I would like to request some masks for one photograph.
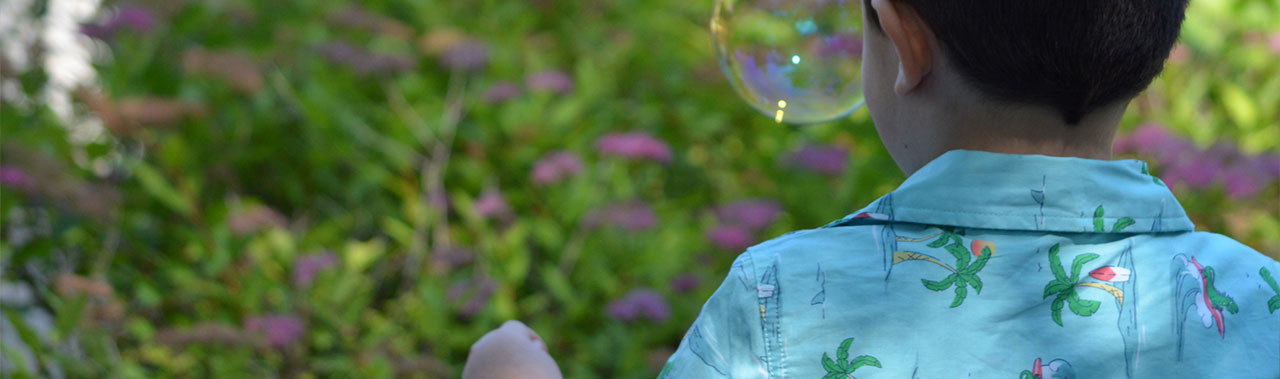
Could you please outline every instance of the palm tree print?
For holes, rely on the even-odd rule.
[[[1105,221],[1103,218],[1105,214],[1104,206],[1100,205],[1095,210],[1093,220],[1095,232],[1105,232]],[[1111,232],[1120,232],[1127,227],[1132,225],[1136,222],[1134,219],[1127,217],[1123,217],[1116,220],[1116,221],[1112,226]]]
[[[841,343],[837,350],[837,358],[833,361],[824,351],[821,362],[827,373],[822,379],[850,378],[854,379],[853,372],[866,365],[882,368],[881,364],[877,358],[867,355],[862,355],[849,360],[849,349],[855,338],[848,338]]]
[[[978,275],[994,252],[995,244],[987,241],[975,240],[971,243],[972,252],[964,246],[963,240],[960,234],[949,231],[944,231],[933,235],[921,238],[910,238],[898,237],[896,241],[909,242],[920,242],[935,237],[939,238],[928,244],[929,248],[942,248],[952,255],[956,260],[955,268],[927,254],[908,251],[898,251],[893,254],[893,264],[914,260],[928,261],[946,269],[952,273],[938,281],[922,279],[924,287],[933,291],[942,291],[955,286],[955,296],[949,307],[954,308],[960,306],[968,296],[968,287],[972,287],[980,295],[984,283]]]
[[[1263,279],[1276,294],[1267,301],[1267,305],[1269,313],[1273,313],[1277,310],[1280,310],[1280,285],[1278,285],[1276,280],[1271,273],[1266,267],[1262,267],[1259,272]]]
[[[1087,253],[1078,255],[1073,259],[1070,275],[1066,273],[1059,257],[1059,244],[1055,244],[1049,250],[1050,268],[1056,278],[1045,285],[1043,298],[1056,296],[1051,305],[1051,315],[1054,322],[1063,327],[1062,316],[1062,310],[1065,306],[1078,316],[1089,317],[1097,311],[1101,303],[1098,301],[1082,299],[1077,292],[1077,288],[1084,287],[1089,287],[1101,289],[1116,297],[1118,303],[1123,303],[1124,291],[1109,284],[1094,282],[1081,282],[1081,270],[1084,264],[1098,258],[1099,254]],[[1105,278],[1110,281],[1115,279],[1116,271],[1121,271],[1120,275],[1127,275],[1127,268],[1106,266],[1090,274],[1096,278]]]

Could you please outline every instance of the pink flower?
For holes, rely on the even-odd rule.
[[[27,191],[33,188],[33,183],[30,177],[22,169],[15,166],[5,165],[0,165],[0,186],[11,188],[23,191]]]
[[[487,219],[502,218],[509,217],[511,213],[510,208],[501,192],[496,189],[488,189],[474,202],[474,209],[480,216]]]
[[[781,210],[781,206],[775,201],[763,199],[749,199],[732,202],[717,208],[715,212],[721,223],[739,225],[753,231],[757,231],[766,227],[774,221]]]
[[[624,158],[642,160],[649,160],[661,162],[669,162],[672,157],[672,151],[666,143],[642,132],[631,132],[627,133],[611,133],[600,138],[596,143],[597,150],[603,155],[610,155]]]
[[[707,234],[707,238],[716,246],[726,251],[739,252],[754,244],[755,240],[749,231],[742,227],[734,225],[720,225],[710,230]]]
[[[532,91],[549,91],[561,94],[565,94],[573,90],[574,84],[573,79],[567,74],[563,72],[554,70],[548,70],[529,75],[525,81],[527,87]]]
[[[849,156],[849,152],[846,148],[838,146],[808,145],[791,154],[785,161],[790,165],[805,170],[826,175],[838,175],[843,173],[847,167]]]
[[[155,26],[155,16],[148,8],[138,5],[126,4],[117,8],[110,18],[100,24],[81,24],[81,33],[91,37],[101,39],[110,39],[120,30],[126,28],[141,33],[148,33]]]
[[[484,95],[485,102],[490,103],[496,103],[503,102],[516,97],[520,95],[521,88],[517,84],[507,81],[503,81],[498,83],[497,83],[487,89]]]
[[[1271,34],[1268,38],[1268,46],[1272,52],[1277,53],[1275,54],[1280,54],[1280,32],[1276,32]]]
[[[535,163],[531,175],[533,180],[536,185],[543,186],[555,183],[569,177],[577,175],[583,168],[583,164],[578,156],[568,151],[561,150],[546,155]]]
[[[297,342],[305,332],[305,327],[302,320],[292,315],[267,315],[248,318],[245,323],[245,330],[251,334],[264,337],[269,347],[280,349],[290,346]]]
[[[240,208],[234,211],[229,215],[228,221],[228,226],[232,233],[238,235],[247,235],[265,229],[273,227],[278,228],[283,228],[287,227],[287,221],[284,217],[274,210],[268,207],[259,205],[254,205]]]
[[[611,302],[607,307],[607,313],[612,317],[621,321],[630,322],[643,318],[660,323],[666,321],[670,316],[670,310],[669,306],[663,297],[655,291],[641,288],[633,290],[622,298]]]
[[[315,277],[320,271],[331,267],[337,264],[338,260],[336,255],[332,251],[327,251],[322,253],[308,255],[301,257],[294,262],[293,269],[293,279],[295,284],[302,285],[309,285],[313,282]]]
[[[621,228],[634,232],[644,231],[655,227],[658,221],[657,215],[644,202],[634,201],[629,203],[610,205],[588,214],[585,221],[588,226],[594,226],[603,224]]]

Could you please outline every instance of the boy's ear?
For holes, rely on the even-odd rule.
[[[932,48],[935,37],[919,14],[906,2],[898,0],[872,0],[871,4],[878,15],[880,26],[895,47],[899,60],[899,70],[894,86],[895,94],[904,95],[914,90],[932,70],[934,58]]]

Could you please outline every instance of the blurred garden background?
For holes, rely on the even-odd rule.
[[[0,10],[0,377],[453,377],[459,373],[471,343],[506,319],[521,319],[542,334],[568,378],[654,377],[738,253],[753,243],[839,218],[893,189],[904,178],[879,143],[865,109],[834,122],[800,127],[777,123],[741,102],[721,73],[707,32],[712,0],[552,0],[186,1],[4,0]],[[1120,157],[1145,159],[1175,190],[1200,230],[1227,234],[1273,257],[1280,257],[1280,0],[1192,0],[1181,39],[1160,78],[1128,108],[1116,146]]]

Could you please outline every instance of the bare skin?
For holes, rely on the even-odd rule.
[[[513,320],[506,322],[499,328],[489,332],[472,346],[462,375],[462,379],[500,379],[505,378],[538,379],[559,379],[563,377],[554,359],[548,354],[546,345],[538,334],[521,322]]]
[[[948,63],[932,31],[909,5],[899,0],[872,0],[871,5],[877,12],[883,32],[871,31],[864,34],[863,82],[867,105],[882,141],[901,170],[910,175],[945,152],[960,149],[1016,154],[1034,154],[1109,160],[1115,131],[1129,101],[1121,101],[1093,111],[1075,125],[1067,125],[1057,111],[1046,106],[996,102],[982,95],[964,81]],[[561,378],[560,372],[534,332],[514,321],[509,322],[483,338],[472,347],[463,378]],[[523,336],[538,343],[516,343]]]

